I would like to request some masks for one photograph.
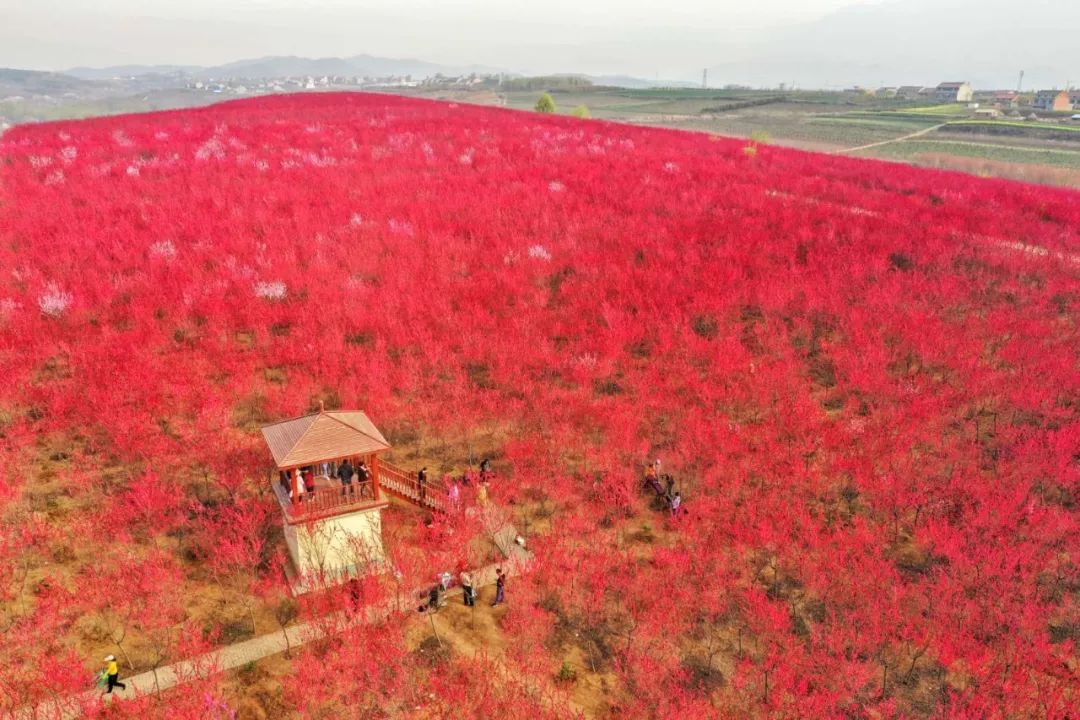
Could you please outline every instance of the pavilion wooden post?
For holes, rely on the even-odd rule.
[[[371,455],[370,466],[372,478],[372,486],[373,496],[376,501],[380,499],[379,490],[379,473],[378,456],[374,454]]]
[[[289,471],[291,483],[291,498],[294,503],[301,501],[300,488],[300,477],[299,468],[295,468]]]

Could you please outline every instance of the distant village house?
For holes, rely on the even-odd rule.
[[[922,86],[902,86],[897,89],[897,97],[907,100],[916,100],[926,95],[928,91]]]
[[[1070,100],[1070,96],[1068,92],[1063,90],[1043,90],[1036,93],[1033,103],[1033,108],[1045,111],[1065,112],[1071,110],[1073,106]]]
[[[934,96],[937,101],[945,103],[959,102],[966,103],[972,101],[974,94],[972,86],[969,82],[964,81],[962,82],[942,82],[935,89]]]
[[[1019,92],[1012,90],[1006,90],[1004,91],[996,91],[994,94],[993,102],[1000,107],[1006,107],[1013,108],[1017,106],[1019,101]]]
[[[975,92],[974,99],[978,102],[988,104],[1000,108],[1014,108],[1018,105],[1019,97],[1019,93],[1014,90],[990,90],[990,91]]]

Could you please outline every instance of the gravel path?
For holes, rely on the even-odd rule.
[[[854,152],[908,140],[928,134],[942,127],[948,123],[941,123],[903,136],[887,140],[844,149],[836,151],[836,154],[842,154]]]

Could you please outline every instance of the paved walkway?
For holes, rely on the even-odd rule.
[[[369,624],[386,618],[403,608],[412,609],[428,586],[412,593],[390,599],[359,614],[340,613],[329,617],[296,625],[231,645],[200,656],[131,676],[121,675],[121,680],[126,686],[125,690],[114,689],[113,697],[125,698],[157,692],[245,665],[251,662],[301,646],[325,636],[329,629],[342,629],[359,624]],[[496,567],[502,567],[508,575],[519,575],[532,558],[532,554],[516,542],[518,533],[512,524],[503,524],[490,532],[495,545],[506,558],[505,562],[491,564],[473,571],[475,587],[482,587],[495,583]],[[40,718],[71,720],[80,716],[84,708],[95,705],[103,697],[99,689],[78,695],[44,703],[36,708],[26,708],[9,716],[18,720],[36,720]],[[448,594],[452,596],[460,595],[460,588],[454,587]]]

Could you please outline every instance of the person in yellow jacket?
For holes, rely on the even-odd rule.
[[[108,688],[105,694],[111,694],[114,687],[118,687],[126,691],[126,685],[118,680],[119,671],[117,662],[115,656],[110,654],[105,657],[106,666],[105,670]]]

